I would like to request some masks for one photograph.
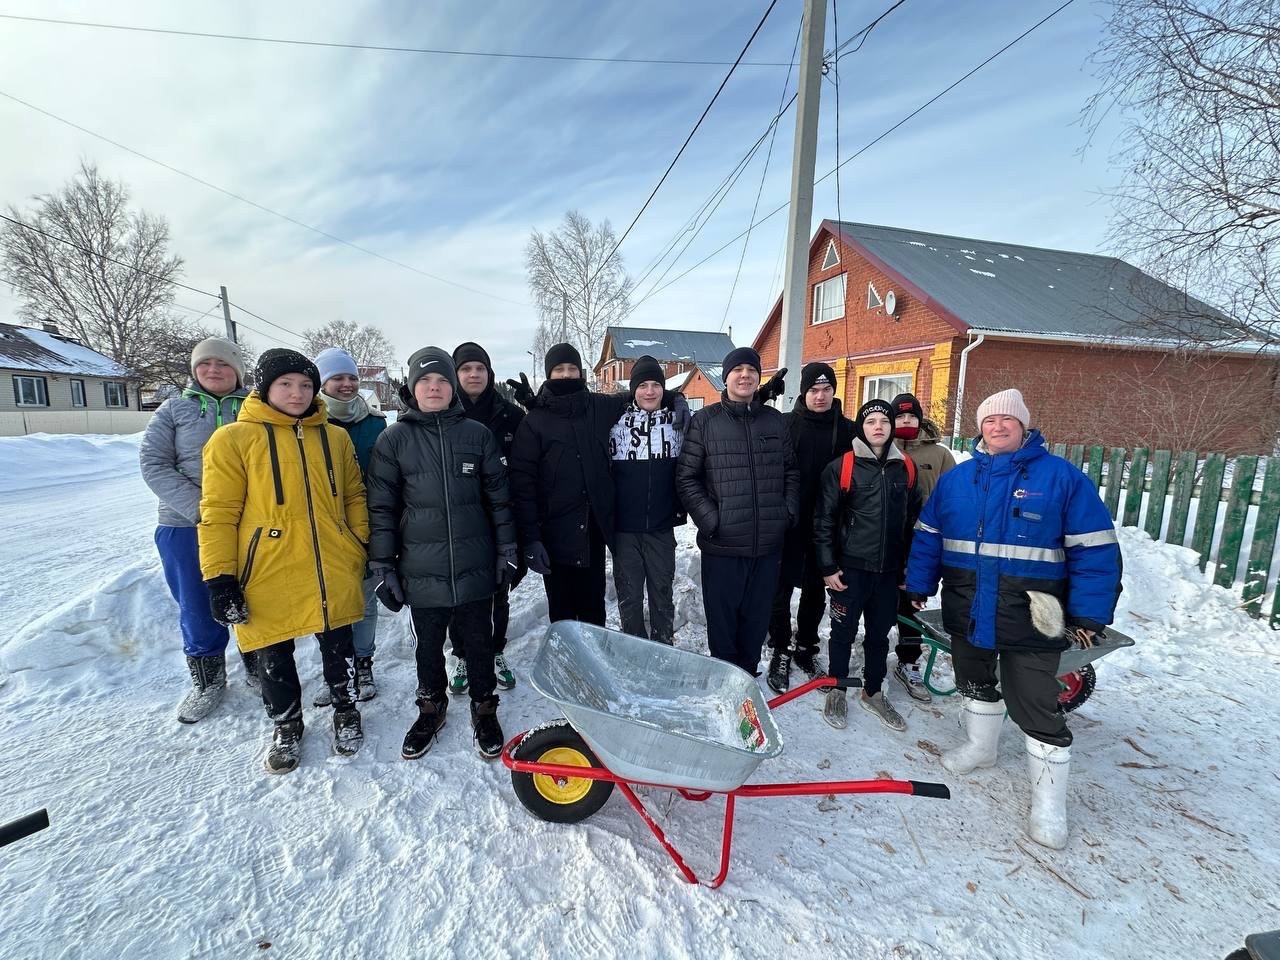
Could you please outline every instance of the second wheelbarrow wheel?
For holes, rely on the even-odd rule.
[[[1070,713],[1085,703],[1093,693],[1096,685],[1096,674],[1091,664],[1086,664],[1077,672],[1066,674],[1057,678],[1061,688],[1059,692],[1058,700],[1062,713]]]
[[[536,816],[546,821],[558,823],[575,823],[590,817],[604,805],[614,788],[613,782],[582,777],[556,777],[513,770],[511,776],[514,792],[523,805]],[[513,759],[530,762],[584,767],[599,767],[600,763],[582,738],[566,720],[536,729],[522,739],[512,752]]]

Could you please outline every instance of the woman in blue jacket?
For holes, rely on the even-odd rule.
[[[999,733],[1006,710],[1025,735],[1032,799],[1028,833],[1037,843],[1061,849],[1067,840],[1066,793],[1072,737],[1058,705],[1057,667],[1061,651],[1069,646],[1068,634],[1087,644],[1111,622],[1120,588],[1122,562],[1113,523],[1093,484],[1076,466],[1049,453],[1038,430],[1028,430],[1031,417],[1020,392],[1012,389],[994,394],[979,405],[977,416],[982,438],[971,459],[942,476],[916,524],[906,577],[906,593],[919,609],[942,581],[942,620],[949,636],[967,741],[943,754],[942,763],[951,773],[964,774],[996,762]]]

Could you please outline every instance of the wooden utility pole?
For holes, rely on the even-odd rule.
[[[785,268],[778,369],[787,368],[786,392],[780,408],[789,410],[798,394],[802,357],[809,260],[808,254],[812,214],[826,14],[826,0],[805,0],[802,28],[802,40]]]
[[[234,343],[238,343],[236,328],[235,324],[231,317],[229,306],[229,300],[226,286],[220,286],[220,296],[226,332],[226,337]]]

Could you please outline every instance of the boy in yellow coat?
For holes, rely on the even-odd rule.
[[[300,684],[294,660],[294,637],[314,633],[319,641],[324,677],[334,704],[335,749],[344,756],[356,753],[363,739],[357,707],[352,624],[363,617],[362,579],[367,558],[368,520],[364,484],[347,432],[327,423],[326,407],[317,401],[319,374],[311,360],[292,350],[274,349],[262,353],[255,371],[257,387],[245,401],[237,421],[216,432],[204,449],[203,488],[198,531],[202,574],[209,589],[212,615],[220,623],[233,624],[241,651],[260,651],[261,686],[268,715],[275,723],[273,742],[263,763],[268,773],[287,773],[297,766],[303,729]]]

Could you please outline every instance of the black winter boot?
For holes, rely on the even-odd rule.
[[[354,705],[349,707],[335,709],[333,718],[335,751],[345,756],[354,755],[359,749],[363,741],[363,737],[360,713]]]
[[[361,702],[371,700],[377,695],[377,688],[372,671],[372,656],[366,657],[356,656],[355,661],[356,682],[358,694],[356,699]]]
[[[226,689],[225,656],[221,655],[200,657],[186,657],[187,663],[193,686],[180,702],[177,717],[180,723],[191,724],[196,723],[212,712],[221,701]]]
[[[768,675],[768,684],[771,690],[778,694],[785,693],[789,687],[792,657],[789,650],[775,650],[770,665]]]
[[[504,745],[503,733],[497,717],[498,698],[494,696],[483,700],[473,700],[471,704],[471,714],[474,737],[480,757],[488,760],[496,759],[501,753]]]
[[[402,748],[402,759],[418,759],[426,753],[438,736],[438,732],[445,724],[448,701],[444,693],[432,695],[419,695],[417,702],[419,709],[419,715],[405,736]]]
[[[282,774],[290,772],[297,767],[300,757],[300,741],[303,734],[304,727],[302,719],[276,722],[273,735],[273,742],[264,759],[264,768],[268,774]]]

